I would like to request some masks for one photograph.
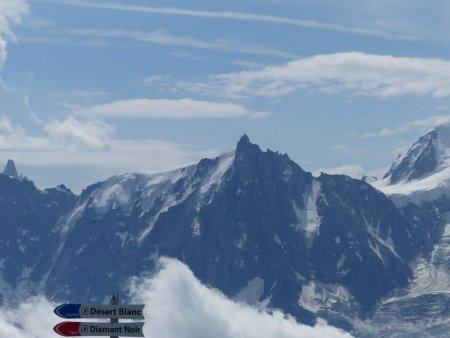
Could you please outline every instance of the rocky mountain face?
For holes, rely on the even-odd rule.
[[[9,290],[25,290],[29,288],[35,288],[41,281],[52,262],[52,255],[56,247],[58,234],[55,230],[55,225],[61,216],[69,212],[74,206],[76,198],[69,190],[62,186],[52,189],[38,190],[31,181],[21,180],[11,176],[0,175],[0,293],[3,299],[3,294]]]
[[[363,313],[372,309],[377,300],[396,288],[407,284],[412,272],[407,262],[413,259],[424,249],[432,246],[425,229],[414,228],[389,199],[366,183],[343,176],[323,175],[316,179],[284,155],[269,151],[263,152],[244,136],[239,142],[235,150],[213,160],[205,159],[194,166],[155,176],[129,175],[119,176],[90,187],[80,196],[74,209],[60,225],[60,252],[57,253],[45,287],[55,297],[75,297],[92,301],[103,293],[104,285],[116,285],[124,282],[125,278],[153,269],[155,256],[166,255],[177,258],[187,263],[202,281],[218,288],[228,295],[282,309],[306,321],[315,317],[310,313],[323,310],[316,298],[326,297],[329,307],[352,306]],[[307,290],[307,296],[301,297],[303,288]],[[247,299],[249,294],[254,296],[253,300]]]
[[[407,182],[420,178],[434,171],[438,163],[438,129],[434,129],[418,139],[409,149],[405,155],[399,157],[392,165],[389,171],[384,175],[383,179],[389,179],[390,184],[396,184],[402,181]]]
[[[26,282],[28,290],[41,291],[55,299],[82,302],[102,302],[105,295],[123,285],[129,277],[148,273],[154,269],[157,257],[164,255],[177,258],[186,263],[200,280],[219,289],[230,297],[261,307],[275,307],[293,315],[303,322],[312,323],[318,315],[339,326],[352,330],[351,318],[365,318],[376,312],[380,302],[411,286],[417,272],[413,263],[433,253],[441,241],[446,222],[447,201],[443,200],[421,205],[410,204],[400,209],[384,194],[366,182],[345,176],[321,174],[318,178],[305,171],[286,155],[268,150],[263,152],[244,135],[234,150],[214,159],[203,159],[198,164],[170,172],[152,175],[126,174],[90,186],[77,197],[63,187],[40,191],[29,181],[0,174],[0,225],[1,231],[0,292],[6,295],[8,289],[17,289]]]
[[[428,250],[423,250],[430,253],[418,256],[412,265],[413,277],[406,287],[398,289],[393,296],[380,302],[374,314],[373,319],[375,325],[383,323],[383,329],[376,334],[393,335],[400,337],[442,337],[447,336],[450,325],[449,307],[450,299],[448,292],[450,285],[450,185],[450,162],[449,158],[450,148],[450,126],[441,126],[430,131],[414,143],[406,154],[400,157],[393,165],[382,181],[371,183],[388,195],[411,222],[418,222],[424,224],[430,229],[431,243],[437,243]]]

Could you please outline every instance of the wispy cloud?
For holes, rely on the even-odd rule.
[[[332,168],[321,168],[317,169],[312,172],[314,176],[320,176],[321,173],[325,173],[333,175],[345,175],[358,179],[360,179],[363,175],[365,171],[363,167],[361,165],[355,164],[347,164],[345,165],[344,165]]]
[[[229,11],[213,11],[197,10],[169,7],[156,7],[108,2],[109,3],[95,3],[90,1],[74,0],[40,0],[43,2],[90,8],[124,11],[155,14],[172,15],[205,18],[211,18],[269,23],[333,31],[373,36],[394,39],[412,39],[411,36],[389,33],[385,31],[376,29],[359,27],[353,27],[335,23],[329,23],[312,20],[305,20],[280,16],[269,15]]]
[[[443,44],[448,47],[450,40],[447,33],[450,26],[448,19],[450,8],[448,0],[435,0],[431,1],[421,0],[414,1],[408,0],[366,0],[362,1],[348,0],[333,1],[325,0],[317,0],[313,2],[328,14],[329,20],[338,20],[338,22],[350,22],[354,25],[358,26],[369,27],[373,29],[397,35],[413,37],[413,39],[422,41],[428,44],[433,43]]]
[[[361,136],[362,138],[366,138],[381,137],[392,135],[400,131],[398,128],[393,129],[388,127],[383,127],[381,130],[373,132],[369,132],[362,135]]]
[[[191,60],[192,61],[201,62],[205,61],[209,59],[209,56],[205,55],[195,55],[195,54],[178,51],[174,51],[169,54],[172,58],[177,59]]]
[[[436,115],[423,119],[419,119],[405,123],[401,125],[394,127],[383,127],[380,131],[369,132],[360,136],[363,138],[368,138],[381,137],[403,133],[408,132],[413,130],[417,130],[421,132],[424,132],[432,128],[436,127],[450,123],[450,115]]]
[[[347,92],[359,95],[373,96],[382,98],[409,95],[421,96],[430,95],[437,98],[450,96],[450,60],[401,57],[386,55],[376,55],[357,52],[347,52],[324,55],[318,55],[289,62],[279,66],[269,66],[259,70],[220,74],[212,76],[203,83],[197,84],[180,83],[183,89],[194,91],[210,92],[211,94],[237,98],[260,96],[279,96],[286,95],[295,91],[314,88],[327,93]]]
[[[265,55],[289,59],[296,59],[298,55],[280,50],[271,49],[258,46],[240,45],[225,39],[220,39],[212,41],[208,41],[200,40],[191,36],[182,36],[174,35],[164,30],[159,30],[147,32],[138,31],[118,30],[90,29],[73,29],[68,31],[68,33],[75,36],[80,36],[94,38],[113,38],[130,39],[151,44],[196,48],[236,52],[246,54]]]
[[[104,47],[109,45],[107,41],[100,39],[76,39],[68,37],[54,36],[44,36],[22,36],[17,39],[19,43],[37,44],[56,45],[66,45],[81,46],[100,47]]]
[[[339,144],[332,146],[332,148],[330,149],[337,151],[348,151],[349,149],[346,145],[340,144]]]
[[[7,151],[15,150],[16,151],[24,151],[22,150],[36,151],[40,149],[44,149],[49,147],[49,141],[43,138],[37,137],[32,137],[28,136],[23,128],[19,125],[14,125],[9,118],[3,115],[0,115],[0,150]]]
[[[268,112],[253,111],[249,110],[243,106],[231,103],[212,102],[195,100],[188,98],[182,99],[133,99],[117,101],[105,104],[100,104],[73,112],[78,115],[93,117],[114,118],[170,118],[174,119],[205,118],[241,118],[243,117],[256,118],[267,116]]]

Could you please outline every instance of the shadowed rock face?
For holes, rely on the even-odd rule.
[[[15,178],[19,178],[18,172],[17,172],[15,164],[13,160],[9,159],[7,163],[3,172],[3,175],[9,176]]]
[[[52,264],[52,259],[57,248],[59,235],[56,227],[60,219],[74,207],[76,198],[71,192],[62,186],[55,188],[43,190],[38,190],[30,180],[19,180],[0,174],[0,283],[6,283],[6,288],[2,287],[0,293],[4,293],[8,288],[34,291],[38,291],[39,285]]]
[[[154,271],[156,257],[164,255],[174,257],[188,264],[199,279],[232,297],[238,295],[240,299],[282,309],[304,322],[313,323],[316,313],[341,326],[347,325],[342,317],[368,314],[379,299],[395,289],[406,285],[412,273],[408,263],[421,253],[426,254],[432,247],[436,234],[432,234],[423,211],[414,209],[407,214],[398,210],[388,198],[365,182],[338,175],[322,175],[316,178],[301,168],[286,155],[268,150],[263,152],[244,135],[234,150],[215,159],[203,159],[198,164],[167,173],[153,175],[129,174],[117,176],[89,187],[77,198],[63,187],[39,192],[29,181],[21,181],[2,176],[6,186],[11,185],[9,190],[0,190],[6,196],[0,196],[0,207],[8,222],[0,222],[8,231],[7,243],[25,243],[12,255],[6,248],[2,255],[8,260],[0,264],[0,271],[9,285],[15,287],[25,280],[54,298],[80,302],[103,302],[106,287],[115,290],[129,278]],[[24,214],[23,222],[13,223],[16,214]],[[28,243],[22,236],[39,239]],[[440,231],[438,221],[432,231]],[[19,268],[13,266],[16,261],[22,262]],[[408,214],[417,221],[411,223]]]

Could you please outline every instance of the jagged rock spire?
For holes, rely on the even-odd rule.
[[[247,134],[244,133],[241,137],[239,141],[237,142],[242,144],[244,143],[245,145],[245,143],[247,144],[251,143],[249,138]]]
[[[3,175],[6,175],[15,178],[19,178],[18,172],[17,172],[15,164],[13,160],[9,159],[7,163],[3,172]]]
[[[250,139],[249,138],[246,134],[243,134],[239,140],[236,147],[236,153],[238,154],[242,153],[255,152],[259,152],[261,151],[258,145],[251,143]]]

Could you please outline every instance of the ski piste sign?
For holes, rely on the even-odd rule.
[[[103,305],[81,304],[64,304],[55,308],[54,313],[60,317],[67,319],[84,318],[101,318],[130,319],[138,320],[140,319],[144,319],[143,312],[144,305]]]
[[[144,322],[115,323],[106,323],[84,322],[64,322],[57,324],[54,328],[54,330],[57,334],[68,337],[87,336],[108,336],[135,337],[144,337],[143,330]]]

